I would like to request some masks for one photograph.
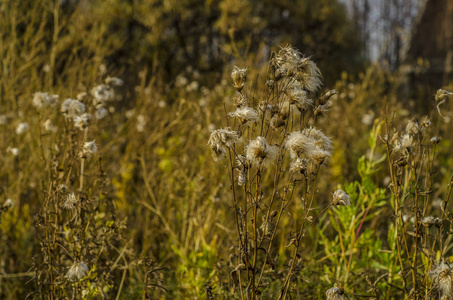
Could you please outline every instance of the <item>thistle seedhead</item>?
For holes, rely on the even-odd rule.
[[[243,88],[246,84],[247,76],[247,69],[245,68],[242,69],[234,65],[231,75],[233,81],[233,85],[235,89],[239,92],[241,92]]]
[[[442,258],[442,261],[436,265],[434,265],[432,269],[429,273],[430,276],[435,283],[437,283],[441,292],[442,296],[451,297],[453,296],[452,292],[453,290],[453,270],[452,265],[446,263]]]
[[[410,119],[406,127],[406,132],[411,135],[414,136],[420,133],[420,127],[417,118]]]
[[[268,145],[264,137],[259,136],[254,140],[250,141],[250,142],[246,147],[246,156],[248,160],[253,164],[257,165],[262,164],[267,164],[275,160],[277,156],[278,152],[278,147],[274,146]]]
[[[236,110],[236,111],[228,113],[228,116],[238,118],[241,123],[244,124],[251,122],[257,121],[259,116],[257,111],[252,108],[248,107],[241,107]]]
[[[18,126],[17,126],[15,131],[17,135],[21,135],[27,132],[29,128],[29,127],[28,123],[24,122],[23,123],[19,123]]]
[[[86,276],[86,273],[89,269],[87,265],[83,262],[79,261],[76,261],[70,268],[65,277],[72,281],[76,281],[81,279]]]
[[[283,77],[290,77],[300,82],[300,83],[306,91],[315,92],[322,85],[321,78],[321,72],[314,62],[310,60],[310,58],[305,57],[297,50],[289,46],[280,49],[272,60],[272,64],[276,67],[275,76],[276,81]]]
[[[76,205],[79,201],[79,199],[76,195],[75,193],[70,193],[72,194],[67,195],[64,200],[62,204],[62,207],[68,210],[74,210],[76,209]]]
[[[345,298],[343,297],[344,293],[344,290],[336,287],[332,287],[326,291],[326,294],[327,300],[344,300]]]
[[[95,142],[94,140],[90,142],[85,142],[83,146],[82,154],[88,157],[92,154],[97,152],[97,147]]]
[[[68,99],[64,100],[62,104],[60,109],[66,118],[73,119],[78,116],[82,115],[85,111],[86,109],[85,105],[81,102],[80,101],[68,98]]]
[[[332,204],[336,206],[349,206],[350,204],[350,198],[348,194],[346,193],[341,189],[337,189],[333,194],[332,200]]]
[[[39,92],[38,92],[33,95],[33,105],[38,108],[50,107],[54,107],[58,102],[59,95],[51,95],[47,93]]]

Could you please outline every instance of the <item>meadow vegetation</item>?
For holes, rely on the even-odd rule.
[[[451,153],[452,85],[438,87],[429,99],[408,98],[402,76],[365,62],[360,56],[360,42],[342,6],[334,0],[293,2],[261,1],[132,1],[0,1],[0,223],[0,299],[453,299],[452,215],[453,157]]]

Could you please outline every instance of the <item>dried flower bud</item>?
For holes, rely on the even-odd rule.
[[[331,90],[326,93],[320,98],[319,103],[321,105],[323,105],[327,103],[330,98],[334,95],[338,93],[338,91],[334,89],[335,90]]]

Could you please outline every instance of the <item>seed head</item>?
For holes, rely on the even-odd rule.
[[[96,120],[97,119],[99,120],[104,118],[107,114],[107,110],[103,107],[98,107],[95,113]]]
[[[26,122],[22,123],[19,123],[17,127],[16,128],[16,134],[21,135],[27,132],[29,128],[29,127],[28,123],[24,123]]]
[[[315,140],[299,131],[294,132],[290,133],[285,142],[285,147],[289,149],[290,155],[292,159],[303,158],[309,158],[311,153],[315,148]]]
[[[246,124],[246,123],[258,120],[258,115],[257,111],[252,108],[246,107],[243,107],[239,108],[234,112],[229,113],[228,115],[232,117],[236,117],[240,120],[242,124]]]
[[[431,138],[430,141],[432,144],[438,144],[440,142],[440,138],[439,138],[435,136]]]
[[[249,161],[253,164],[258,165],[262,163],[266,165],[275,160],[277,156],[278,152],[278,147],[268,145],[264,137],[259,136],[254,140],[250,141],[250,142],[246,147],[246,156]]]
[[[426,216],[428,217],[424,217],[421,222],[424,226],[429,227],[430,227],[436,224],[436,222],[435,218],[431,216]]]
[[[65,277],[72,281],[76,281],[82,279],[84,276],[85,278],[86,273],[89,269],[87,265],[83,262],[79,261],[76,261],[70,268]]]
[[[232,131],[229,127],[224,129],[218,129],[212,132],[208,142],[208,145],[212,147],[216,146],[219,147],[224,147],[229,148],[236,144],[239,139],[239,135],[236,131]]]
[[[308,168],[309,160],[307,159],[295,158],[297,159],[292,160],[290,167],[290,171],[296,173],[304,174]]]
[[[57,95],[49,95],[51,94],[40,92],[38,92],[34,94],[33,99],[33,105],[38,108],[49,107],[53,107],[57,104],[59,96]]]
[[[106,84],[102,84],[95,87],[91,90],[91,94],[93,97],[93,104],[96,108],[97,107],[105,105],[105,103],[114,99],[115,98],[115,94],[114,89],[110,86]]]
[[[2,206],[2,208],[7,209],[8,209],[13,206],[13,201],[11,199],[7,199]]]
[[[349,195],[344,192],[343,190],[339,189],[333,193],[332,202],[332,204],[338,206],[349,206],[350,204],[350,199]]]
[[[68,98],[68,99],[64,100],[62,104],[60,109],[63,114],[64,114],[66,118],[73,119],[78,116],[82,115],[85,111],[86,109],[85,105],[81,102],[80,101]]]
[[[327,300],[344,300],[345,298],[343,297],[344,293],[344,291],[343,290],[336,287],[332,287],[326,291]]]
[[[5,150],[9,153],[12,154],[12,155],[17,157],[18,156],[20,152],[18,148],[13,147],[9,147]]]
[[[79,200],[75,193],[70,193],[72,194],[67,195],[64,200],[62,204],[62,207],[68,210],[75,210],[76,208],[76,206],[75,206],[78,202]]]
[[[429,274],[435,283],[438,283],[442,296],[452,297],[453,285],[453,274],[452,265],[450,265],[442,260],[438,265],[433,266],[433,268],[430,272]]]
[[[302,134],[314,139],[315,141],[315,146],[320,149],[324,150],[329,151],[333,149],[332,141],[320,130],[313,127],[311,127],[306,129],[302,130]]]
[[[233,81],[233,85],[238,92],[241,92],[246,83],[247,77],[247,70],[246,68],[242,69],[236,66],[234,66],[231,75]]]
[[[113,86],[122,86],[124,82],[123,81],[122,79],[115,77],[107,77],[105,80],[106,84]]]
[[[412,118],[408,123],[406,127],[406,132],[411,135],[418,135],[416,134],[420,133],[420,127],[417,119],[416,118]]]
[[[74,125],[75,127],[80,129],[81,130],[86,129],[84,128],[88,127],[89,123],[92,119],[92,115],[87,113],[85,113],[83,114],[75,117],[74,120]]]
[[[235,131],[230,130],[230,128],[223,129],[218,129],[213,131],[208,141],[208,145],[211,149],[213,157],[215,161],[219,161],[221,159],[226,156],[226,152],[225,148],[229,148],[236,144],[239,139],[239,134]]]
[[[238,185],[241,186],[245,185],[247,180],[246,177],[245,173],[241,170],[240,172],[239,170],[238,181]]]
[[[97,152],[97,147],[94,140],[90,142],[85,142],[83,146],[83,154],[87,156],[89,156],[94,153]]]

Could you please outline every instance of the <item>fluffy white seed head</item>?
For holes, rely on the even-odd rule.
[[[28,123],[24,122],[23,123],[19,123],[15,130],[16,134],[21,135],[27,132],[29,128],[29,127]]]
[[[81,130],[85,129],[89,124],[92,119],[92,115],[87,113],[85,113],[83,114],[75,117],[74,120],[74,125],[75,127],[80,129]]]
[[[86,109],[85,105],[81,102],[77,100],[68,98],[68,99],[64,100],[62,104],[60,109],[63,114],[64,114],[66,118],[73,119],[78,116],[82,115],[85,111]]]
[[[81,279],[86,276],[86,272],[87,273],[89,269],[87,265],[85,263],[80,261],[76,261],[70,268],[65,277],[72,281],[76,281]]]
[[[453,297],[453,270],[452,265],[446,263],[442,260],[441,262],[433,266],[433,269],[429,273],[430,276],[435,283],[437,283],[442,295],[448,297]]]
[[[268,145],[266,139],[263,137],[259,136],[254,140],[250,141],[250,142],[246,147],[246,156],[248,160],[253,164],[257,165],[262,164],[268,164],[273,161],[274,161],[277,156],[278,152],[278,147],[274,146]]]
[[[124,82],[123,81],[122,79],[115,77],[107,77],[105,81],[106,83],[107,84],[113,86],[122,86]]]
[[[74,193],[70,193],[72,194],[67,195],[64,200],[62,204],[62,207],[68,210],[75,210],[76,208],[76,204],[77,204],[79,200],[76,194]]]
[[[332,204],[338,206],[349,206],[350,204],[350,199],[349,195],[342,190],[341,189],[337,189],[333,194],[332,200]]]
[[[336,287],[332,287],[326,291],[326,294],[327,300],[344,300],[345,298],[343,297],[344,293],[342,290]]]
[[[97,147],[94,140],[90,142],[85,142],[83,146],[83,154],[87,156],[91,156],[90,155],[97,152]]]
[[[233,86],[234,86],[236,90],[240,92],[246,84],[247,76],[247,69],[245,68],[242,69],[234,65],[231,75],[233,82]]]
[[[228,113],[229,116],[238,118],[241,122],[243,124],[247,124],[245,123],[257,121],[259,116],[257,112],[257,111],[252,108],[248,107],[241,107],[236,110],[236,111]]]
[[[33,105],[38,108],[49,107],[53,107],[57,104],[59,96],[57,95],[51,95],[47,93],[39,92],[38,92],[33,95]]]

